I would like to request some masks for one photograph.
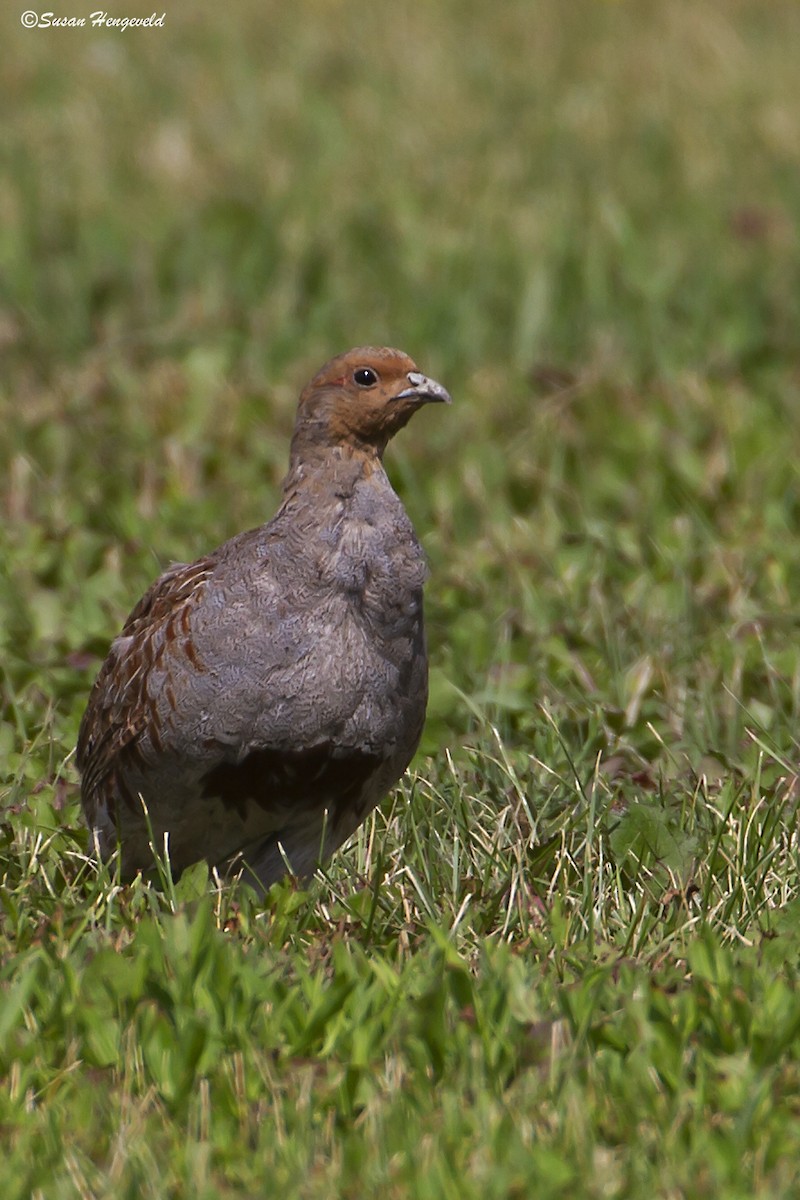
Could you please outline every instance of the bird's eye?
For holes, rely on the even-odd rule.
[[[355,383],[361,387],[370,387],[377,383],[378,379],[377,373],[373,370],[369,368],[360,368],[354,371],[353,378]]]

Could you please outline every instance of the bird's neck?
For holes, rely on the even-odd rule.
[[[375,475],[383,476],[382,455],[376,448],[370,446],[303,444],[296,437],[292,444],[289,470],[283,482],[283,491],[285,499],[298,491],[326,489],[340,496],[350,496],[358,483]]]

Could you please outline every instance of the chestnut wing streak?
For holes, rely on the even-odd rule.
[[[83,778],[83,795],[91,800],[102,793],[123,798],[128,805],[136,806],[136,800],[125,788],[122,771],[116,768],[132,758],[142,756],[142,742],[146,735],[154,751],[161,749],[161,719],[148,684],[153,668],[163,668],[169,657],[183,656],[197,672],[204,669],[195,649],[191,634],[190,615],[215,567],[215,558],[208,556],[190,564],[176,564],[158,578],[130,613],[97,678],[79,730],[76,761]],[[164,690],[168,701],[174,705],[167,670]]]

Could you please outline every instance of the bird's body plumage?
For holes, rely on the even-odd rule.
[[[99,674],[81,727],[78,750],[85,815],[105,857],[119,844],[125,877],[152,864],[151,834],[159,851],[167,834],[171,864],[177,871],[202,858],[222,866],[239,854],[262,887],[284,874],[286,858],[296,874],[307,874],[348,836],[403,773],[419,742],[427,698],[427,670],[422,607],[425,559],[406,512],[392,488],[381,462],[387,415],[405,424],[401,383],[418,374],[413,363],[398,352],[363,349],[331,361],[302,395],[282,505],[270,523],[235,537],[195,564],[173,566],[156,581],[132,612]],[[387,392],[359,415],[358,402],[375,389],[350,382],[358,369],[376,372]],[[447,398],[442,389],[417,400]]]

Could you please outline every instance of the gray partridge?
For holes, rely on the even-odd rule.
[[[265,889],[288,870],[305,877],[349,836],[404,772],[419,743],[426,710],[428,670],[421,603],[427,566],[412,525],[381,464],[387,442],[427,401],[450,401],[449,394],[397,349],[354,348],[327,363],[301,393],[281,504],[270,523],[238,535],[195,563],[174,565],[160,576],[133,609],[101,668],[80,727],[77,755],[85,817],[105,858],[119,846],[124,879],[153,865],[152,838],[159,852],[166,842],[175,872],[202,858],[223,869],[244,862],[246,878]]]

